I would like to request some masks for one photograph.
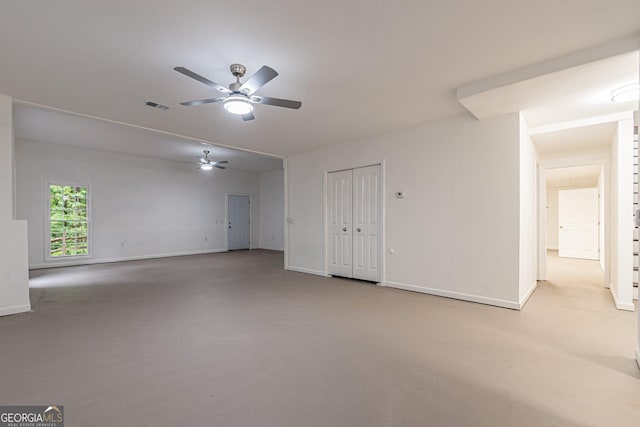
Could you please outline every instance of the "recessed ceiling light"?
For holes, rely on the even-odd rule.
[[[640,82],[637,82],[629,84],[620,87],[611,92],[611,102],[623,102],[638,101],[640,98]]]

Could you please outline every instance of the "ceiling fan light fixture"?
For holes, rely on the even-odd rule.
[[[640,98],[640,82],[636,82],[619,87],[611,92],[611,102],[623,102],[638,101]]]
[[[211,170],[213,169],[213,165],[210,163],[204,163],[200,165],[200,169],[205,170]]]
[[[237,115],[243,115],[251,113],[253,110],[253,106],[249,100],[245,96],[239,95],[231,95],[224,100],[223,103],[224,108],[230,113]]]

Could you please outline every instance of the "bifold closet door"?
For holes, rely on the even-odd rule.
[[[327,185],[328,208],[328,240],[329,252],[328,273],[335,276],[350,277],[365,280],[379,282],[381,278],[380,260],[381,256],[381,198],[382,194],[381,183],[381,167],[377,165],[344,171],[329,173]]]
[[[347,277],[352,277],[353,273],[352,262],[352,183],[353,170],[328,173],[327,191],[328,201],[328,234],[329,254],[328,273],[332,275]]]
[[[381,234],[381,172],[380,165],[353,169],[353,277],[359,279],[378,282],[381,280],[380,268]]]

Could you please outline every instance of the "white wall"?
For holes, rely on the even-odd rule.
[[[92,250],[91,262],[139,258],[155,256],[220,251],[225,250],[227,228],[225,223],[226,193],[250,194],[252,203],[252,244],[257,248],[259,239],[258,173],[224,170],[202,171],[190,164],[38,142],[18,140],[16,144],[17,178],[17,216],[28,221],[29,237],[29,266],[36,267],[45,265],[45,188],[47,181],[90,185]]]
[[[466,114],[456,116],[418,126],[292,156],[287,159],[288,217],[294,221],[288,226],[288,268],[309,273],[325,274],[324,199],[325,172],[384,162],[384,211],[385,243],[384,279],[387,285],[440,295],[514,308],[519,308],[519,218],[520,200],[519,114],[513,114],[479,121]],[[407,198],[399,199],[392,196],[396,190],[404,190]]]
[[[632,300],[633,288],[632,284],[633,278],[633,173],[633,119],[619,121],[612,141],[611,154],[611,179],[612,185],[610,227],[612,236],[610,252],[611,256],[611,279],[610,288],[617,308],[633,311],[634,307]]]
[[[547,249],[554,250],[559,250],[559,221],[558,217],[559,213],[559,203],[558,198],[559,188],[547,187],[547,214],[546,235]]]
[[[29,299],[28,282],[27,225],[24,221],[15,221],[14,186],[14,157],[15,149],[13,129],[13,109],[11,97],[0,95],[0,201],[0,233],[5,239],[5,244],[0,247],[0,316],[29,311],[31,308]]]
[[[265,249],[284,251],[284,171],[282,169],[259,174],[259,194],[260,216],[260,230],[259,247]]]
[[[537,161],[537,152],[529,133],[528,126],[520,113],[519,122],[519,198],[520,202],[519,209],[519,305],[523,305],[537,286],[538,244],[537,228],[538,224],[538,211],[537,200],[538,196]]]

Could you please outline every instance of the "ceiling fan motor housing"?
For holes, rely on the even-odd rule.
[[[240,64],[233,64],[230,66],[230,70],[233,76],[237,78],[240,78],[244,76],[246,72],[246,69],[244,65]]]

